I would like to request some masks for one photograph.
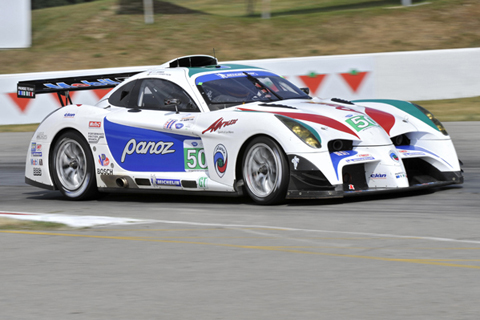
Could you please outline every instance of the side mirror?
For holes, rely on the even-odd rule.
[[[304,87],[302,88],[299,89],[308,95],[309,95],[310,91],[308,87]]]
[[[165,99],[164,101],[164,105],[179,105],[181,103],[180,99],[176,99],[172,98],[173,99]]]
[[[181,103],[180,99],[177,99],[174,98],[170,99],[165,99],[164,101],[164,105],[174,105],[175,107],[176,112],[177,114],[179,113],[178,109],[178,105]]]

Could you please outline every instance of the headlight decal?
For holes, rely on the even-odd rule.
[[[286,126],[299,138],[305,143],[310,146],[314,148],[321,148],[321,139],[315,129],[303,122],[285,116],[279,115],[274,115]]]
[[[435,125],[440,132],[445,135],[449,135],[448,134],[442,123],[437,119],[436,118],[431,112],[424,108],[416,104],[412,103],[418,109],[430,119]]]
[[[443,127],[439,121],[433,117],[433,115],[425,109],[414,104],[406,101],[395,100],[381,99],[371,99],[367,100],[356,100],[352,102],[356,103],[367,102],[383,103],[391,105],[409,114],[422,121],[426,124],[438,131],[439,131],[446,135],[446,131],[442,131],[439,127],[435,122],[438,122],[443,129]],[[426,113],[430,114],[429,117]]]

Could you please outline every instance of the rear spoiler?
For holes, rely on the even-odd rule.
[[[72,102],[68,91],[73,91],[99,89],[112,88],[118,85],[126,79],[143,71],[137,71],[135,72],[131,72],[111,74],[93,75],[62,78],[35,80],[21,81],[17,83],[17,98],[29,98],[34,99],[37,94],[52,93],[57,93],[59,99],[63,107],[64,103],[62,96],[66,96],[66,103],[72,104]]]

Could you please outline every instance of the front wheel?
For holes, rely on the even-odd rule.
[[[289,179],[289,169],[285,154],[279,145],[273,139],[266,137],[257,137],[250,142],[247,147],[243,158],[242,167],[243,178],[247,192],[254,201],[259,204],[277,204],[285,200]]]
[[[70,131],[62,134],[57,140],[50,158],[50,171],[56,186],[64,196],[72,200],[83,200],[95,197],[98,193],[96,182],[95,171],[92,153],[87,142],[80,133]]]

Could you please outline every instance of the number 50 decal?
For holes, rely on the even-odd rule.
[[[358,132],[370,127],[375,126],[377,126],[376,122],[370,118],[366,116],[362,115],[357,115],[359,116],[354,116],[346,120],[347,123],[351,126]]]
[[[185,169],[188,170],[206,170],[207,168],[205,153],[204,149],[186,149]]]
[[[200,139],[190,140],[184,140],[184,165],[185,171],[207,170],[207,166],[205,154],[202,141]]]

